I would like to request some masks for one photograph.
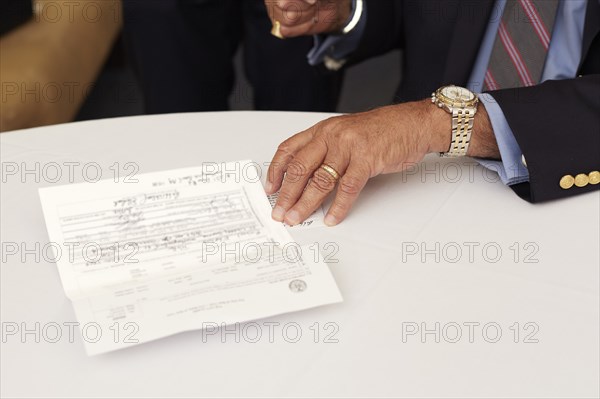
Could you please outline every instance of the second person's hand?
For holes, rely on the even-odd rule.
[[[288,38],[300,36],[340,32],[349,18],[352,11],[352,0],[265,0],[267,10],[276,30],[275,35],[282,38]]]

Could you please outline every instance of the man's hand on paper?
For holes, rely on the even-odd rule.
[[[284,38],[288,38],[300,36],[327,33],[334,33],[341,30],[350,16],[352,9],[352,0],[265,0],[268,13],[274,25],[279,24],[279,33]]]
[[[420,162],[427,153],[448,151],[451,139],[451,116],[443,110],[434,107],[429,99],[385,107],[362,113],[335,117],[325,120],[306,130],[295,135],[282,143],[273,158],[267,177],[266,192],[271,194],[280,190],[279,198],[272,214],[275,220],[295,225],[305,220],[326,198],[338,186],[334,201],[327,213],[325,224],[332,227],[344,220],[369,178],[382,174],[401,172],[415,163]],[[499,158],[497,146],[485,107],[481,107],[476,117],[469,155],[493,158]],[[326,170],[320,167],[324,164],[329,165],[342,176],[339,182]]]

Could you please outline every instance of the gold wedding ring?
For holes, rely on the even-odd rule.
[[[280,39],[284,39],[283,35],[281,33],[281,24],[280,22],[276,20],[273,25],[271,32],[272,35]]]
[[[338,181],[340,178],[340,174],[332,167],[326,164],[323,164],[319,167],[328,173],[329,175],[333,177],[335,181]]]

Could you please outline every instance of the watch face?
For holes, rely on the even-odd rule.
[[[455,102],[467,103],[472,101],[476,98],[473,93],[466,89],[458,86],[447,86],[442,89],[441,94],[451,100]]]

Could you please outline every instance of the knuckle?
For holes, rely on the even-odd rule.
[[[291,146],[290,140],[286,140],[280,144],[277,149],[277,151],[287,156],[292,155],[293,153]]]
[[[348,175],[344,175],[340,181],[339,185],[339,189],[342,193],[350,195],[357,195],[361,191],[363,187],[363,183],[362,179],[358,178],[359,177]]]
[[[326,176],[319,171],[315,174],[311,180],[310,185],[316,190],[322,193],[327,193],[331,192],[335,188],[336,182],[330,176]]]
[[[362,134],[351,124],[344,121],[336,121],[334,125],[327,131],[327,138],[330,144],[344,148],[351,149],[353,152],[366,146],[366,141]]]
[[[294,201],[290,193],[286,190],[282,190],[279,195],[277,203],[285,208],[288,208]]]
[[[308,168],[302,162],[296,158],[297,159],[292,159],[288,165],[286,176],[286,180],[294,181],[298,181],[302,179],[306,176],[308,172]]]
[[[340,116],[334,116],[336,117],[331,117],[320,122],[315,126],[318,134],[330,134],[338,130],[337,128],[340,122],[340,118],[343,118]]]

